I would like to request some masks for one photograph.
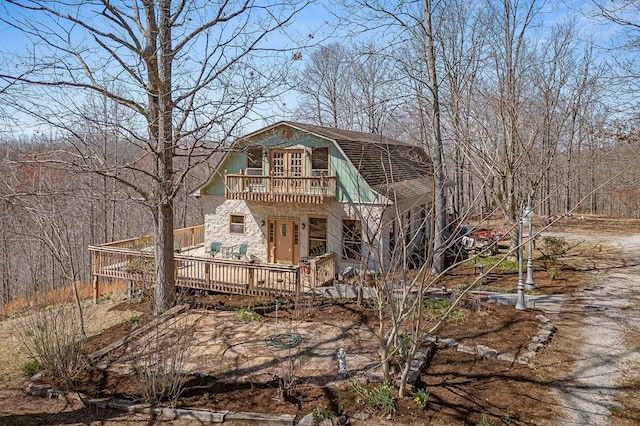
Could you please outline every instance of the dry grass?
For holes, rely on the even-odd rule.
[[[40,293],[29,296],[21,296],[5,304],[2,308],[1,317],[5,317],[22,313],[32,309],[58,305],[73,302],[74,298],[73,289],[72,285],[51,290],[45,293]],[[121,293],[125,291],[126,287],[126,282],[114,282],[112,283],[102,283],[100,287],[102,295]],[[93,297],[93,288],[91,284],[78,284],[78,292],[81,300],[89,299]]]

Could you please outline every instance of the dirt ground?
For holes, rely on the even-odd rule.
[[[438,349],[428,370],[421,377],[421,385],[430,392],[426,409],[419,408],[411,396],[396,399],[396,411],[390,419],[384,418],[361,403],[350,385],[355,378],[362,382],[366,373],[375,369],[377,361],[376,335],[378,320],[374,309],[343,301],[279,301],[277,313],[274,300],[211,295],[202,297],[183,325],[191,336],[199,336],[190,353],[189,376],[177,407],[295,415],[297,420],[307,414],[319,409],[346,414],[352,424],[474,425],[484,420],[493,424],[556,425],[564,410],[557,390],[571,374],[575,365],[575,336],[585,312],[581,310],[561,315],[547,315],[559,329],[552,342],[535,356],[528,365],[486,359],[449,348]],[[86,407],[70,399],[45,400],[24,394],[28,379],[20,372],[28,357],[21,350],[10,320],[0,321],[0,337],[3,344],[0,350],[0,425],[65,424],[194,424],[186,420],[172,420]],[[621,235],[640,232],[640,221],[624,221],[595,218],[575,219],[566,220],[546,233],[571,232],[589,237],[575,243],[563,261],[565,266],[554,281],[540,264],[536,264],[536,294],[564,294],[578,299],[581,289],[592,285],[592,268],[602,263],[620,261],[615,248],[608,245],[607,234]],[[479,344],[516,355],[530,342],[537,329],[536,310],[518,311],[510,306],[488,303],[466,303],[437,333],[440,339],[454,337],[460,344],[474,347]],[[140,399],[141,385],[130,372],[141,353],[130,347],[107,360],[114,367],[106,372],[87,372],[77,379],[74,390],[96,397],[135,401]],[[87,353],[103,347],[144,323],[149,306],[126,304],[113,300],[94,306],[86,306],[92,318],[94,336],[88,342]],[[623,407],[613,413],[612,424],[638,424],[638,384],[621,383]],[[446,276],[444,284],[450,288],[472,282],[478,277],[471,263],[459,267]],[[269,348],[264,339],[283,332],[295,331],[302,339],[294,349],[282,350]],[[517,274],[494,272],[486,278],[486,286],[513,292]],[[347,350],[349,371],[346,377],[338,376],[335,352],[340,346]],[[283,378],[296,378],[284,393]],[[637,334],[629,336],[630,344],[637,344]],[[422,329],[427,330],[434,323],[426,323]]]

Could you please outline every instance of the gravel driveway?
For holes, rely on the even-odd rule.
[[[640,363],[640,355],[637,348],[628,346],[625,342],[625,334],[640,330],[640,314],[638,310],[640,306],[640,235],[617,237],[613,241],[610,235],[601,241],[621,253],[609,263],[597,264],[593,274],[593,285],[585,289],[562,308],[566,318],[576,318],[578,334],[567,343],[574,352],[575,367],[571,375],[559,384],[560,399],[566,414],[557,422],[562,425],[610,425],[610,413],[617,408],[623,408],[617,400],[621,390],[621,381],[628,378],[628,374],[637,374],[637,367]],[[570,241],[585,241],[595,245],[593,236],[567,235],[560,235]]]

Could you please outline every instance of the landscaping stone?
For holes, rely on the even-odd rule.
[[[295,425],[300,426],[313,426],[315,425],[315,421],[313,415],[313,413],[310,413],[306,415]]]
[[[409,391],[412,391],[422,372],[426,370],[432,358],[434,343],[427,343],[419,349],[415,355],[410,368],[407,378],[407,384],[409,388]]]
[[[475,348],[468,346],[459,344],[458,346],[457,344],[457,351],[470,354],[475,354],[476,352]]]
[[[355,414],[351,416],[354,420],[362,421],[365,421],[369,419],[371,417],[369,413],[364,410],[353,413]]]
[[[500,353],[496,358],[501,361],[505,361],[510,363],[514,363],[515,362],[515,358],[512,354],[506,353]]]
[[[554,332],[558,329],[551,323],[545,323],[547,324],[542,324],[540,328],[545,329],[543,330],[548,330],[552,332]]]
[[[436,344],[438,343],[438,339],[437,335],[433,334],[425,334],[423,337],[424,342],[428,342],[431,343]]]
[[[544,345],[540,343],[531,343],[527,345],[527,349],[532,352],[535,353],[537,353],[540,349],[544,347]]]
[[[533,338],[537,338],[539,342],[540,342],[545,344],[550,342],[553,333],[551,331],[547,330],[540,330],[536,336]]]
[[[484,358],[490,359],[494,359],[498,356],[498,351],[494,349],[484,345],[477,345],[477,353]]]
[[[522,364],[527,364],[529,363],[531,359],[535,357],[536,353],[531,351],[526,351],[520,355],[516,358],[516,362]]]
[[[451,338],[447,338],[443,339],[440,339],[438,342],[439,345],[449,348],[454,348],[458,346],[458,342],[455,339]]]
[[[31,382],[28,386],[27,393],[33,396],[43,397],[47,397],[47,392],[50,390],[51,386],[49,385],[39,385],[32,383]]]
[[[550,323],[550,321],[545,315],[539,314],[538,316],[537,314],[535,318],[539,321],[544,324],[549,323]]]

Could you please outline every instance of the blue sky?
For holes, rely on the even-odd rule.
[[[545,6],[545,13],[541,14],[539,19],[543,30],[550,29],[552,25],[569,17],[575,17],[582,36],[586,39],[594,35],[601,45],[605,46],[616,40],[620,32],[619,28],[609,24],[605,25],[581,13],[593,6],[589,0],[567,0],[560,2],[549,0]],[[330,35],[334,18],[324,7],[325,2],[319,1],[318,4],[311,4],[301,13],[297,16],[288,29],[292,40],[273,36],[270,41],[276,44],[304,43],[308,41],[308,34],[314,34],[313,42],[320,42]],[[17,30],[9,27],[6,23],[0,22],[0,49],[4,65],[11,52],[27,52],[29,44],[28,39]],[[22,131],[28,134],[35,131],[28,126],[30,120],[22,114],[17,116],[19,121],[23,121]],[[291,108],[296,102],[296,95],[292,93],[284,97],[284,101]],[[4,19],[11,21],[12,17],[7,15],[6,7],[0,6],[0,13]],[[302,66],[311,50],[307,50],[303,52],[303,61],[296,63],[295,66]],[[338,34],[333,34],[335,40],[348,42]]]

